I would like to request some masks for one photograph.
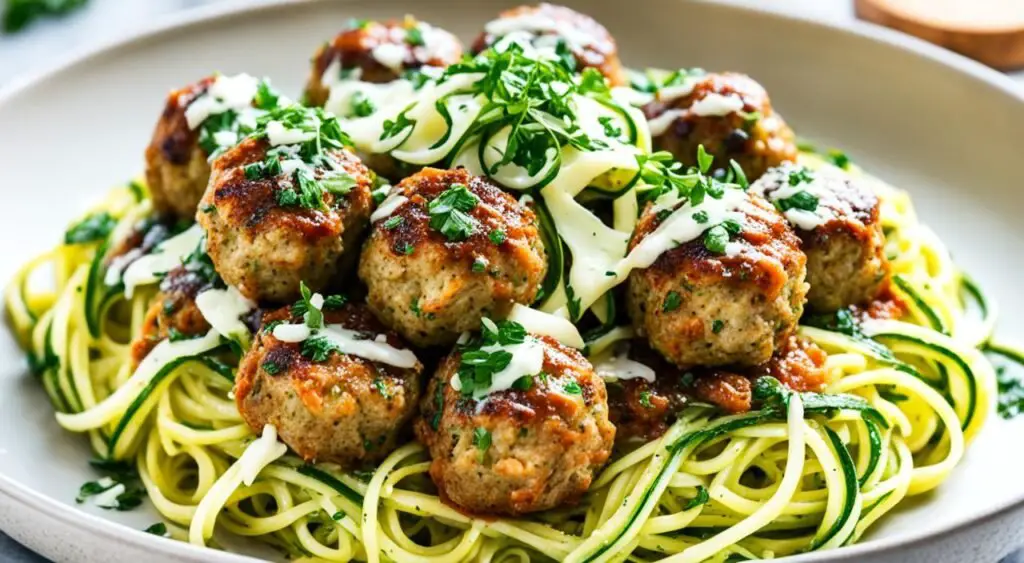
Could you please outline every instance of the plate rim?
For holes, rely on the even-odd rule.
[[[74,52],[48,60],[37,69],[21,72],[0,88],[0,106],[4,106],[20,94],[79,65],[127,50],[140,43],[156,40],[173,33],[185,33],[193,27],[219,23],[236,16],[278,11],[287,7],[334,3],[347,3],[352,0],[262,0],[256,4],[241,0],[226,1],[161,15],[154,21],[133,30],[122,30],[105,39],[88,41]],[[986,86],[1024,104],[1024,89],[1006,75],[966,57],[911,36],[860,20],[845,21],[802,14],[774,5],[760,3],[755,0],[677,0],[679,4],[699,4],[718,9],[825,29],[900,50],[956,71],[973,79],[976,86]],[[66,525],[81,527],[115,543],[156,550],[167,555],[184,557],[186,561],[213,561],[219,563],[245,563],[258,560],[245,555],[173,540],[169,542],[128,526],[75,508],[42,493],[0,472],[0,495]],[[868,541],[832,550],[806,553],[784,558],[794,562],[855,561],[864,556],[885,554],[923,544],[945,534],[976,529],[1013,511],[1024,508],[1024,493],[989,507],[965,519],[891,537]]]

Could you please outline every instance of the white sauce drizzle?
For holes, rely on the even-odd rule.
[[[480,399],[494,393],[510,389],[520,377],[535,375],[542,371],[545,354],[545,344],[528,335],[522,343],[507,345],[492,344],[481,348],[482,351],[492,354],[499,351],[508,352],[512,357],[510,363],[502,370],[492,374],[491,385],[486,388],[474,388],[473,398]],[[461,391],[461,380],[457,377],[451,377],[450,384],[456,391]]]
[[[177,266],[196,249],[204,233],[199,225],[194,225],[185,231],[156,245],[150,254],[140,257],[129,265],[124,271],[122,276],[116,269],[109,269],[105,278],[106,285],[111,286],[116,285],[119,281],[123,281],[125,297],[131,299],[137,287],[158,282],[162,276]]]
[[[716,93],[709,93],[709,94],[693,103],[690,107],[690,111],[696,115],[701,116],[724,116],[742,110],[744,105],[741,98],[732,94],[726,96]]]
[[[209,116],[221,114],[229,110],[239,110],[251,106],[252,100],[257,93],[258,79],[244,73],[233,76],[217,76],[207,89],[205,93],[191,102],[185,110],[186,121],[190,129],[197,129]]]
[[[375,47],[372,51],[373,58],[386,67],[397,72],[401,71],[404,64],[407,51],[407,46],[393,43],[381,43]]]
[[[581,349],[585,346],[585,342],[574,324],[564,317],[533,309],[520,304],[515,304],[506,320],[515,322],[523,326],[529,333],[552,337],[563,344],[574,348]]]
[[[699,237],[710,227],[729,219],[735,220],[743,224],[745,218],[738,210],[747,200],[747,195],[744,191],[733,188],[726,188],[721,199],[706,197],[700,205],[695,207],[688,201],[678,208],[651,233],[632,249],[629,254],[619,265],[619,274],[623,275],[633,268],[646,268],[652,265],[662,253]],[[695,211],[702,211],[707,214],[708,220],[700,224],[692,217]],[[733,252],[739,252],[738,247],[734,247]]]
[[[377,335],[369,336],[365,333],[344,328],[342,325],[328,325],[318,331],[315,335],[326,337],[331,343],[336,345],[341,353],[355,356],[368,360],[382,363],[405,369],[414,367],[418,361],[412,350],[396,348],[387,343],[385,335]],[[276,326],[273,333],[275,338],[284,342],[301,342],[313,336],[312,332],[305,324],[284,324]]]
[[[195,300],[197,308],[213,329],[223,336],[229,338],[242,338],[249,334],[249,330],[239,317],[249,312],[256,307],[256,303],[243,296],[236,287],[230,286],[226,289],[209,289],[197,295]]]
[[[117,497],[124,493],[126,489],[125,485],[120,483],[114,484],[110,478],[105,478],[97,483],[101,486],[110,488],[92,497],[92,501],[97,507],[108,509],[113,509],[118,508],[119,504]]]
[[[267,139],[272,146],[287,145],[292,145],[308,141],[313,139],[318,135],[315,129],[319,127],[318,119],[313,118],[314,122],[312,123],[314,130],[308,131],[300,129],[287,127],[284,123],[276,120],[268,122],[266,126]]]
[[[604,379],[622,380],[637,379],[642,379],[648,382],[654,382],[656,378],[656,372],[651,368],[646,365],[629,358],[627,354],[610,356],[594,363],[594,369],[596,374]]]
[[[664,134],[673,123],[680,117],[686,113],[686,110],[678,109],[670,109],[647,121],[652,136],[658,136]]]
[[[533,11],[512,16],[499,18],[488,22],[485,26],[485,32],[499,38],[515,32],[525,32],[533,34],[554,34],[562,38],[574,49],[582,49],[597,42],[596,38],[580,28],[567,21],[561,21],[539,12]]]
[[[390,195],[371,215],[370,219],[371,223],[374,223],[389,217],[409,199],[405,195]]]

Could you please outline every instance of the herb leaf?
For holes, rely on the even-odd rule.
[[[100,212],[88,216],[72,226],[65,232],[64,239],[64,244],[77,244],[93,242],[105,239],[117,224],[117,220],[106,212]]]

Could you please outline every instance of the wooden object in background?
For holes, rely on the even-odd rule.
[[[1024,68],[1024,0],[854,0],[855,12],[860,18],[910,34],[960,53],[993,67],[1003,70]]]

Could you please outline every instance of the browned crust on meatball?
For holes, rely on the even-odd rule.
[[[627,75],[620,61],[615,40],[604,26],[589,16],[563,6],[543,3],[533,6],[523,5],[500,13],[498,17],[502,19],[532,13],[539,13],[559,22],[565,22],[572,27],[582,31],[595,40],[581,48],[573,45],[569,45],[576,60],[578,70],[594,68],[606,77],[612,86],[623,86],[629,83]],[[483,31],[474,42],[472,48],[474,54],[480,53],[495,44],[500,38]]]
[[[794,330],[802,313],[806,290],[806,258],[799,248],[800,241],[781,214],[760,196],[751,194],[740,210],[745,216],[743,231],[736,240],[743,245],[743,251],[736,256],[716,255],[706,248],[701,237],[665,252],[648,268],[631,272],[627,294],[627,306],[638,334],[648,338],[652,346],[670,361],[682,367],[697,365],[755,365],[764,363]],[[659,226],[660,220],[650,207],[641,217],[630,245],[634,247]],[[669,292],[677,292],[682,303],[676,310],[666,310],[663,306]]]
[[[409,199],[393,212],[390,218],[401,218],[399,224],[389,227],[384,219],[374,224],[360,260],[359,276],[367,286],[369,307],[383,320],[416,345],[452,344],[461,332],[477,329],[482,316],[503,317],[515,303],[529,304],[534,300],[546,273],[546,260],[534,212],[484,178],[475,176],[463,169],[445,170],[426,168],[397,185],[392,196],[400,195]],[[454,242],[430,226],[429,203],[454,184],[462,184],[480,200],[469,213],[479,226],[464,240]],[[489,236],[495,229],[503,232],[506,238],[498,245]],[[473,263],[481,259],[486,265],[482,271],[473,271]]]
[[[867,305],[880,296],[889,282],[889,263],[885,256],[885,240],[880,218],[880,202],[876,194],[866,185],[847,174],[826,168],[812,171],[813,182],[834,195],[835,199],[822,199],[818,204],[831,210],[836,217],[811,230],[795,229],[802,242],[802,248],[807,256],[808,308],[820,312],[829,312],[852,305]],[[770,197],[771,193],[786,186],[790,173],[800,170],[799,166],[785,164],[767,172],[751,189]]]
[[[241,361],[236,378],[235,392],[238,409],[246,423],[258,434],[266,423],[275,425],[281,440],[306,461],[331,461],[346,467],[353,467],[382,460],[402,442],[419,398],[422,363],[408,370],[333,351],[325,362],[314,362],[301,354],[301,344],[282,342],[262,328],[256,336],[253,346]],[[386,335],[388,344],[400,349],[408,348],[398,335],[389,331],[363,305],[349,304],[338,310],[324,311],[325,323],[340,324],[348,329]],[[288,306],[265,316],[264,321],[302,322],[301,317],[292,315]],[[268,373],[265,367],[268,361],[279,368],[275,374]]]
[[[208,234],[207,250],[222,278],[250,299],[283,302],[298,298],[299,281],[304,281],[315,291],[325,287],[344,267],[347,259],[354,259],[372,207],[372,174],[349,149],[327,151],[357,183],[343,198],[326,191],[322,195],[327,209],[309,209],[296,206],[282,207],[278,202],[278,193],[287,187],[280,178],[246,179],[244,168],[248,164],[264,160],[269,147],[265,139],[248,138],[216,159],[209,187],[204,195],[197,219]],[[320,178],[324,172],[315,169],[316,178]]]
[[[537,337],[545,344],[544,379],[538,378],[529,390],[508,390],[493,394],[478,414],[476,401],[464,397],[450,385],[450,379],[456,375],[461,356],[458,349],[444,360],[428,386],[415,427],[417,437],[429,450],[433,459],[429,473],[444,498],[470,513],[519,515],[574,503],[586,492],[597,472],[610,457],[616,429],[608,420],[606,391],[603,383],[580,353],[547,337]],[[491,445],[483,454],[472,442],[475,428],[486,428],[491,436]],[[569,381],[578,383],[583,393],[574,396],[556,390]]]
[[[185,116],[186,109],[194,100],[206,92],[216,78],[211,75],[195,83],[173,91],[168,95],[164,109],[156,125],[150,143],[145,150],[146,168],[145,173],[154,209],[159,212],[172,214],[178,218],[191,219],[206,188],[210,174],[210,167],[207,161],[209,155],[198,145],[198,131],[190,129]]]
[[[697,165],[696,158],[698,146],[703,145],[708,154],[714,156],[713,169],[726,169],[731,159],[737,161],[750,181],[758,179],[767,169],[788,161],[795,161],[798,152],[793,131],[773,109],[767,93],[761,85],[746,75],[735,73],[707,74],[698,81],[689,95],[668,101],[656,100],[642,108],[648,119],[653,119],[670,110],[684,110],[663,133],[652,138],[654,148],[671,152],[676,159],[688,165]],[[733,112],[723,116],[702,116],[689,111],[693,104],[713,93],[725,96],[736,95],[743,101],[742,113]],[[760,118],[751,121],[742,115],[756,115]]]
[[[610,418],[616,429],[616,439],[620,443],[636,440],[650,441],[659,437],[673,424],[684,407],[695,401],[709,403],[731,414],[746,412],[752,408],[752,382],[763,376],[773,376],[789,389],[800,392],[820,392],[828,382],[825,367],[827,354],[811,341],[797,335],[790,335],[767,363],[755,367],[731,366],[724,369],[699,367],[685,370],[670,364],[641,341],[631,342],[629,356],[654,370],[657,376],[654,382],[636,379],[607,382]]]
[[[144,318],[140,332],[131,345],[131,357],[133,366],[137,366],[159,342],[169,337],[173,330],[185,337],[201,336],[210,330],[210,326],[196,305],[195,299],[198,294],[209,287],[208,283],[196,274],[188,271],[183,267],[178,267],[167,274],[160,285],[160,290],[154,298]]]
[[[361,69],[360,80],[367,82],[384,83],[397,79],[401,76],[393,69],[381,64],[373,55],[373,50],[381,44],[393,44],[406,48],[402,70],[414,70],[425,66],[446,67],[461,59],[463,49],[459,40],[447,31],[434,27],[439,39],[447,43],[447,48],[440,50],[444,57],[419,48],[396,36],[394,31],[412,29],[422,23],[411,17],[407,17],[403,20],[366,21],[356,26],[344,29],[331,41],[323,45],[313,57],[311,73],[306,85],[306,102],[312,106],[324,106],[329,96],[329,89],[322,84],[322,76],[331,63],[338,60],[342,69]]]

